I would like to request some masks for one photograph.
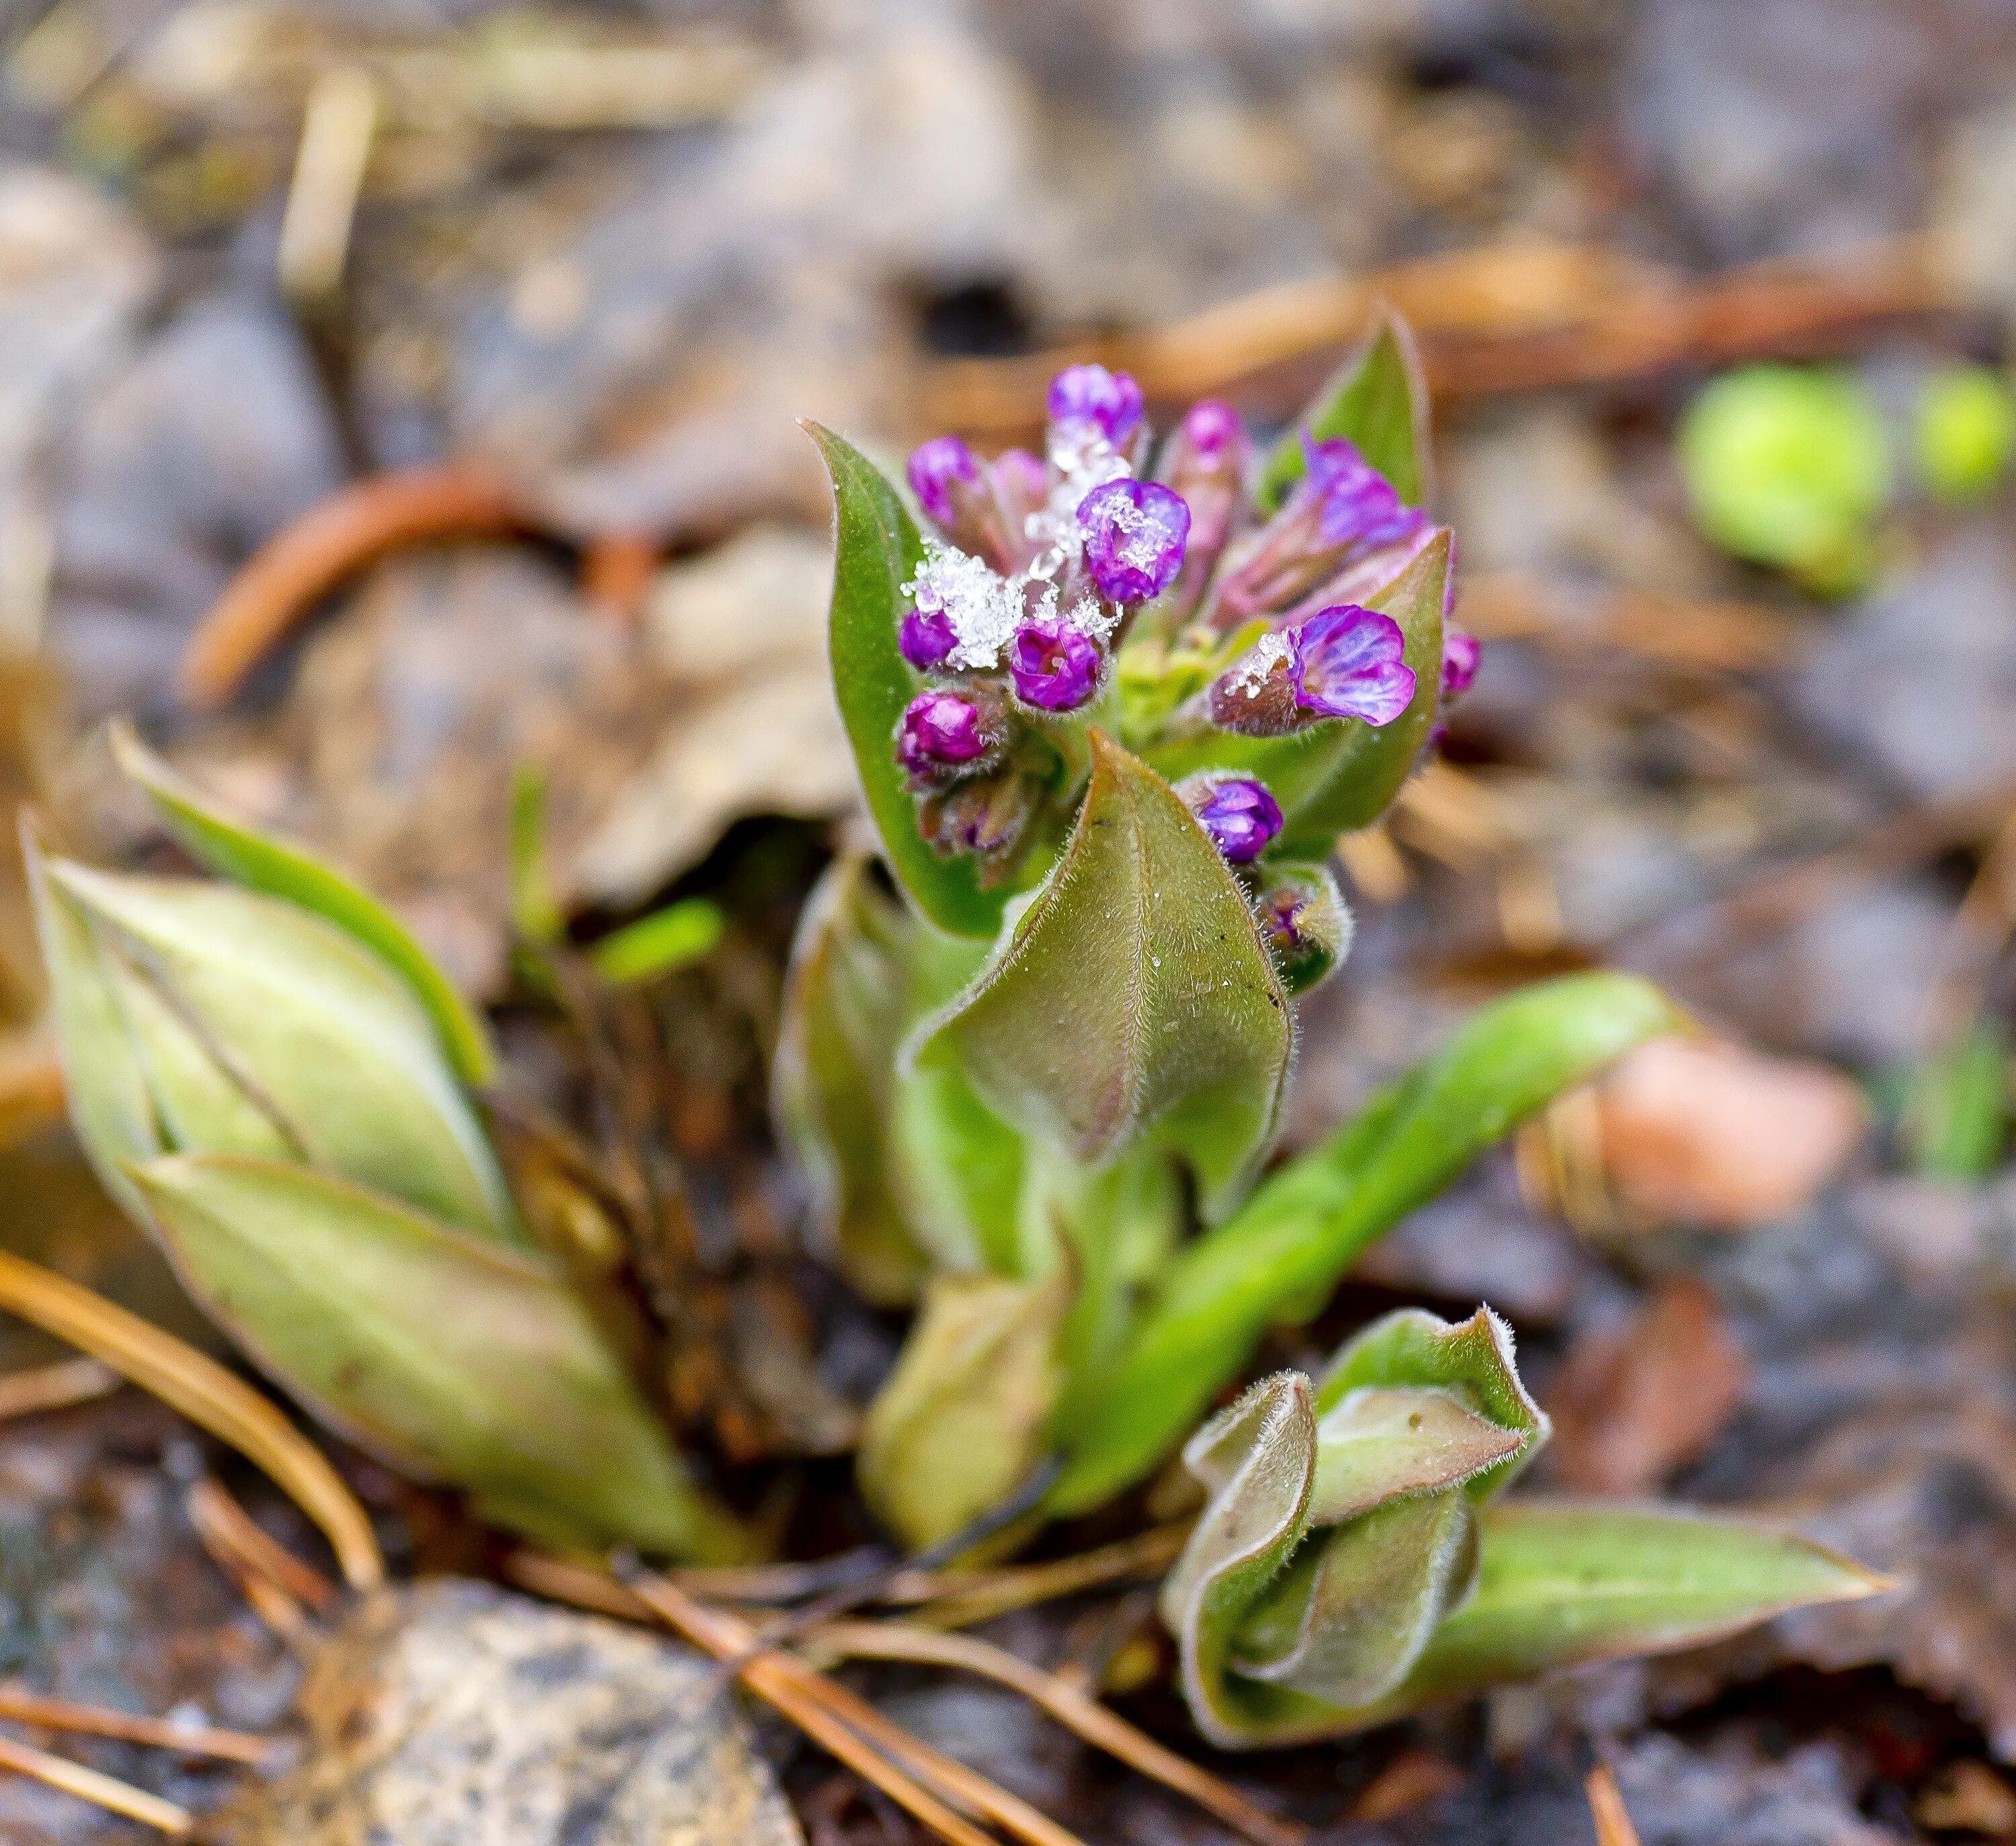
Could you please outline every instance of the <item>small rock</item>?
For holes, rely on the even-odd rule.
[[[802,1846],[802,1836],[766,1765],[754,1754],[710,1664],[695,1653],[639,1629],[539,1603],[478,1582],[437,1578],[384,1593],[362,1603],[315,1659],[299,1701],[310,1742],[302,1765],[218,1819],[218,1837],[236,1846]]]

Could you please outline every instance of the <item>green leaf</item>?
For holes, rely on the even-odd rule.
[[[898,651],[898,635],[905,605],[901,587],[912,578],[922,558],[922,537],[895,488],[852,446],[830,431],[809,423],[805,426],[826,461],[836,500],[836,567],[828,635],[836,696],[862,781],[866,802],[899,881],[933,923],[956,935],[992,938],[999,927],[1007,892],[981,888],[979,861],[970,855],[941,857],[920,835],[916,803],[894,754],[898,721],[921,685]]]
[[[1062,1380],[1057,1346],[1071,1288],[1061,1273],[1042,1283],[1022,1283],[992,1276],[941,1276],[928,1283],[923,1306],[893,1373],[869,1409],[862,1429],[857,1468],[863,1498],[908,1549],[919,1549],[958,1533],[1006,1499],[1042,1458],[1043,1438]]]
[[[369,1185],[475,1234],[519,1243],[526,1237],[481,1127],[444,1056],[440,1036],[410,985],[362,941],[308,909],[224,883],[109,875],[63,861],[46,861],[39,871],[47,892],[87,924],[92,953],[120,1006],[134,1067],[148,1086],[156,1146],[193,1152],[279,1153]],[[126,1107],[80,1093],[78,1122],[86,1133],[96,1112],[123,1117]],[[134,1157],[123,1130],[94,1155],[103,1164]]]
[[[589,952],[589,960],[604,979],[617,985],[635,983],[667,973],[704,958],[719,945],[725,934],[726,918],[718,905],[709,899],[696,897],[678,901],[615,930],[596,942]]]
[[[695,1486],[664,1431],[571,1289],[550,1261],[467,1236],[372,1192],[296,1167],[233,1156],[168,1157],[135,1166],[131,1173],[181,1277],[195,1297],[268,1373],[329,1425],[403,1470],[463,1488],[492,1510],[546,1536],[563,1529],[592,1542],[629,1543],[683,1557],[723,1560],[747,1552],[747,1535]]]
[[[110,733],[114,755],[122,772],[149,794],[175,836],[193,856],[211,869],[249,888],[289,901],[329,921],[373,951],[409,984],[431,1018],[459,1078],[474,1088],[490,1081],[497,1064],[487,1027],[405,927],[365,892],[320,859],[300,847],[255,832],[215,808],[142,745],[123,724]]]
[[[31,827],[23,824],[22,848],[63,1069],[68,1110],[85,1153],[107,1190],[136,1221],[145,1222],[146,1207],[125,1170],[130,1163],[153,1157],[165,1147],[146,1072],[132,1040],[114,971],[99,953],[88,910],[51,881],[41,844]]]
[[[2000,1022],[1985,1017],[1977,1021],[1954,1042],[1931,1053],[1913,1076],[1901,1127],[1913,1170],[1922,1175],[1962,1184],[1977,1183],[1994,1174],[2007,1150],[2011,1096],[2009,1038]]]
[[[1338,719],[1280,738],[1247,739],[1214,730],[1191,734],[1147,753],[1157,772],[1173,780],[1201,769],[1226,769],[1264,781],[1283,808],[1287,823],[1272,856],[1327,858],[1338,833],[1370,824],[1388,808],[1420,758],[1438,710],[1443,635],[1442,615],[1451,552],[1450,534],[1440,530],[1391,583],[1365,605],[1391,617],[1403,630],[1406,662],[1416,672],[1416,693],[1406,712],[1383,727],[1374,728],[1358,719]]]
[[[1550,1425],[1517,1375],[1511,1329],[1486,1306],[1455,1326],[1422,1309],[1401,1310],[1388,1315],[1363,1331],[1341,1349],[1321,1379],[1316,1404],[1326,1416],[1360,1394],[1430,1391],[1445,1394],[1501,1430],[1514,1433],[1521,1439],[1484,1468],[1462,1477],[1471,1498],[1481,1500],[1504,1484],[1545,1442]]]
[[[953,1056],[941,1046],[925,1052],[896,1071],[887,1120],[887,1153],[892,1190],[912,1235],[937,1268],[956,1270],[989,1269],[1009,1276],[1033,1273],[1024,1259],[1021,1201],[1028,1148],[1024,1140],[980,1101]]]
[[[507,861],[512,927],[525,944],[539,948],[558,945],[564,932],[565,921],[551,875],[547,841],[548,783],[543,771],[523,763],[513,768],[507,829]]]
[[[905,954],[910,920],[876,888],[868,859],[845,855],[831,865],[806,905],[794,945],[772,1073],[772,1116],[812,1186],[814,1218],[850,1283],[870,1301],[888,1306],[914,1300],[928,1265],[893,1192],[884,1135],[898,1045],[905,1027]]]
[[[1475,1565],[1472,1494],[1538,1444],[1538,1419],[1482,1311],[1478,1319],[1452,1329],[1425,1315],[1391,1316],[1360,1336],[1358,1358],[1364,1369],[1449,1378],[1447,1386],[1355,1385],[1319,1416],[1308,1379],[1290,1372],[1265,1380],[1192,1438],[1183,1459],[1209,1493],[1207,1506],[1164,1587],[1161,1612],[1179,1643],[1183,1688],[1200,1729],[1219,1745],[1275,1744],[1334,1733],[1347,1711],[1386,1697],[1403,1682],[1444,1615],[1466,1592]],[[1506,1423],[1463,1402],[1464,1394],[1505,1396]]]
[[[1415,342],[1404,321],[1389,307],[1382,307],[1370,336],[1312,401],[1301,419],[1277,440],[1263,464],[1255,495],[1263,513],[1276,509],[1307,470],[1301,441],[1305,433],[1319,441],[1341,437],[1351,441],[1410,506],[1424,505],[1430,493],[1428,399]]]
[[[2006,373],[1985,365],[1943,366],[1926,381],[1916,407],[1913,422],[1913,448],[1918,474],[1928,491],[1942,500],[1961,506],[1984,499],[2000,485],[2016,455],[2016,390]]]
[[[1372,1242],[1454,1178],[1473,1157],[1564,1090],[1589,1078],[1637,1043],[1678,1028],[1683,1021],[1658,990],[1632,976],[1599,972],[1538,984],[1478,1011],[1437,1056],[1377,1099],[1358,1120],[1272,1176],[1238,1211],[1180,1252],[1122,1359],[1104,1384],[1096,1413],[1072,1430],[1073,1457],[1050,1497],[1060,1515],[1087,1510],[1151,1470],[1242,1367],[1269,1323],[1295,1312],[1307,1315]]]
[[[1272,1138],[1291,1055],[1294,1030],[1287,999],[1238,881],[1175,793],[1137,759],[1093,730],[1090,785],[1067,849],[974,987],[925,1031],[920,1050],[948,1047],[985,1103],[1003,1118],[1089,1164],[1114,1156],[1151,1130],[1189,1162],[1201,1182],[1207,1215],[1224,1208]]]
[[[1481,1553],[1476,1587],[1468,1600],[1445,1619],[1406,1683],[1393,1697],[1359,1717],[1360,1725],[1383,1722],[1431,1700],[1574,1664],[1690,1646],[1720,1638],[1792,1609],[1881,1594],[1892,1584],[1837,1553],[1802,1538],[1745,1523],[1668,1510],[1531,1502],[1485,1507],[1480,1514]]]

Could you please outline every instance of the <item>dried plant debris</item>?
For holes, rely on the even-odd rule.
[[[505,1846],[540,1846],[560,1837],[594,1846],[671,1838],[702,1846],[801,1846],[803,1836],[709,1664],[686,1648],[628,1626],[545,1606],[475,1582],[440,1578],[362,1600],[321,1647],[302,1686],[298,1707],[308,1734],[301,1765],[268,1787],[249,1792],[211,1824],[231,1846],[348,1846],[392,1837],[412,1846],[462,1846],[475,1838]]]

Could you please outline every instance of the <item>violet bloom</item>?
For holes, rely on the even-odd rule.
[[[974,700],[956,693],[934,690],[919,695],[905,709],[898,726],[897,754],[899,764],[921,781],[937,780],[988,755],[995,741],[982,711]]]
[[[899,628],[898,647],[907,663],[921,672],[942,669],[956,647],[958,639],[949,614],[941,606],[921,605],[905,616]]]
[[[1290,677],[1298,708],[1322,717],[1355,717],[1376,728],[1400,717],[1412,702],[1417,676],[1404,663],[1405,637],[1391,617],[1355,605],[1344,604],[1327,608],[1282,634],[1287,645]]]
[[[1060,429],[1079,425],[1089,426],[1115,448],[1124,444],[1141,423],[1144,401],[1138,383],[1129,373],[1113,373],[1098,364],[1073,365],[1055,376],[1049,388],[1047,409],[1051,425]]]
[[[957,436],[947,435],[931,439],[916,448],[908,458],[908,480],[923,513],[937,524],[949,530],[959,522],[962,490],[976,490],[981,484],[981,467],[970,447]]]
[[[1085,703],[1097,689],[1103,664],[1097,645],[1081,629],[1059,617],[1044,617],[1024,622],[1015,632],[1008,651],[1009,670],[1017,695],[1028,703],[1049,711],[1069,711]]]
[[[1231,777],[1193,786],[1185,792],[1191,811],[1229,862],[1244,865],[1254,860],[1281,831],[1284,817],[1276,801],[1262,783],[1250,778]]]
[[[1158,484],[1123,477],[1096,488],[1079,503],[1076,516],[1083,534],[1085,567],[1104,598],[1121,603],[1143,602],[1164,592],[1175,580],[1183,564],[1190,522],[1190,509],[1179,495]]]
[[[1392,618],[1353,604],[1328,606],[1298,624],[1262,635],[1245,660],[1212,684],[1207,698],[1212,721],[1240,735],[1282,736],[1328,718],[1352,718],[1378,728],[1399,717],[1411,704],[1417,679],[1404,660],[1405,636]]]
[[[1455,699],[1467,691],[1474,681],[1480,664],[1481,649],[1478,639],[1460,628],[1445,628],[1441,675],[1441,696],[1445,702]]]
[[[1413,535],[1426,521],[1424,513],[1406,506],[1391,483],[1345,438],[1334,438],[1319,442],[1305,436],[1303,445],[1308,470],[1300,492],[1314,497],[1318,531],[1323,545],[1369,549],[1398,542]]]

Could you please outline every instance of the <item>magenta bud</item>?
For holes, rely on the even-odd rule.
[[[1140,424],[1143,407],[1143,394],[1136,381],[1129,373],[1114,373],[1096,363],[1069,367],[1051,380],[1046,406],[1052,426],[1089,425],[1114,448],[1121,445]]]
[[[933,784],[983,761],[999,740],[985,714],[976,700],[959,693],[933,690],[920,695],[905,708],[897,729],[898,761],[921,783]]]
[[[1206,399],[1193,405],[1179,427],[1178,439],[1180,446],[1201,459],[1215,459],[1229,454],[1242,454],[1247,446],[1247,434],[1237,410],[1221,401]]]
[[[1178,790],[1228,862],[1242,865],[1256,858],[1280,832],[1284,823],[1281,809],[1264,784],[1247,777],[1200,777],[1187,780]]]
[[[921,672],[942,669],[957,646],[957,637],[948,613],[939,606],[920,606],[905,615],[899,628],[898,647],[907,663]]]
[[[1474,681],[1481,662],[1481,646],[1477,638],[1461,628],[1445,628],[1441,675],[1441,695],[1445,702],[1453,700],[1467,691]]]
[[[959,521],[960,489],[977,488],[982,478],[980,464],[968,445],[958,437],[948,435],[931,439],[916,448],[908,459],[908,480],[922,509],[935,524],[950,531]]]
[[[1348,953],[1353,932],[1352,920],[1330,876],[1319,867],[1309,867],[1287,873],[1261,892],[1254,908],[1260,932],[1291,995],[1303,993],[1330,973]]]
[[[1077,517],[1083,534],[1086,569],[1104,598],[1119,603],[1140,603],[1160,594],[1174,581],[1182,567],[1190,527],[1190,510],[1181,497],[1168,488],[1124,477],[1092,490],[1079,504]]]
[[[1029,704],[1049,711],[1069,711],[1085,703],[1097,689],[1104,664],[1100,650],[1089,635],[1065,619],[1051,615],[1026,621],[1016,630],[1008,650],[1009,670],[1017,694]]]

